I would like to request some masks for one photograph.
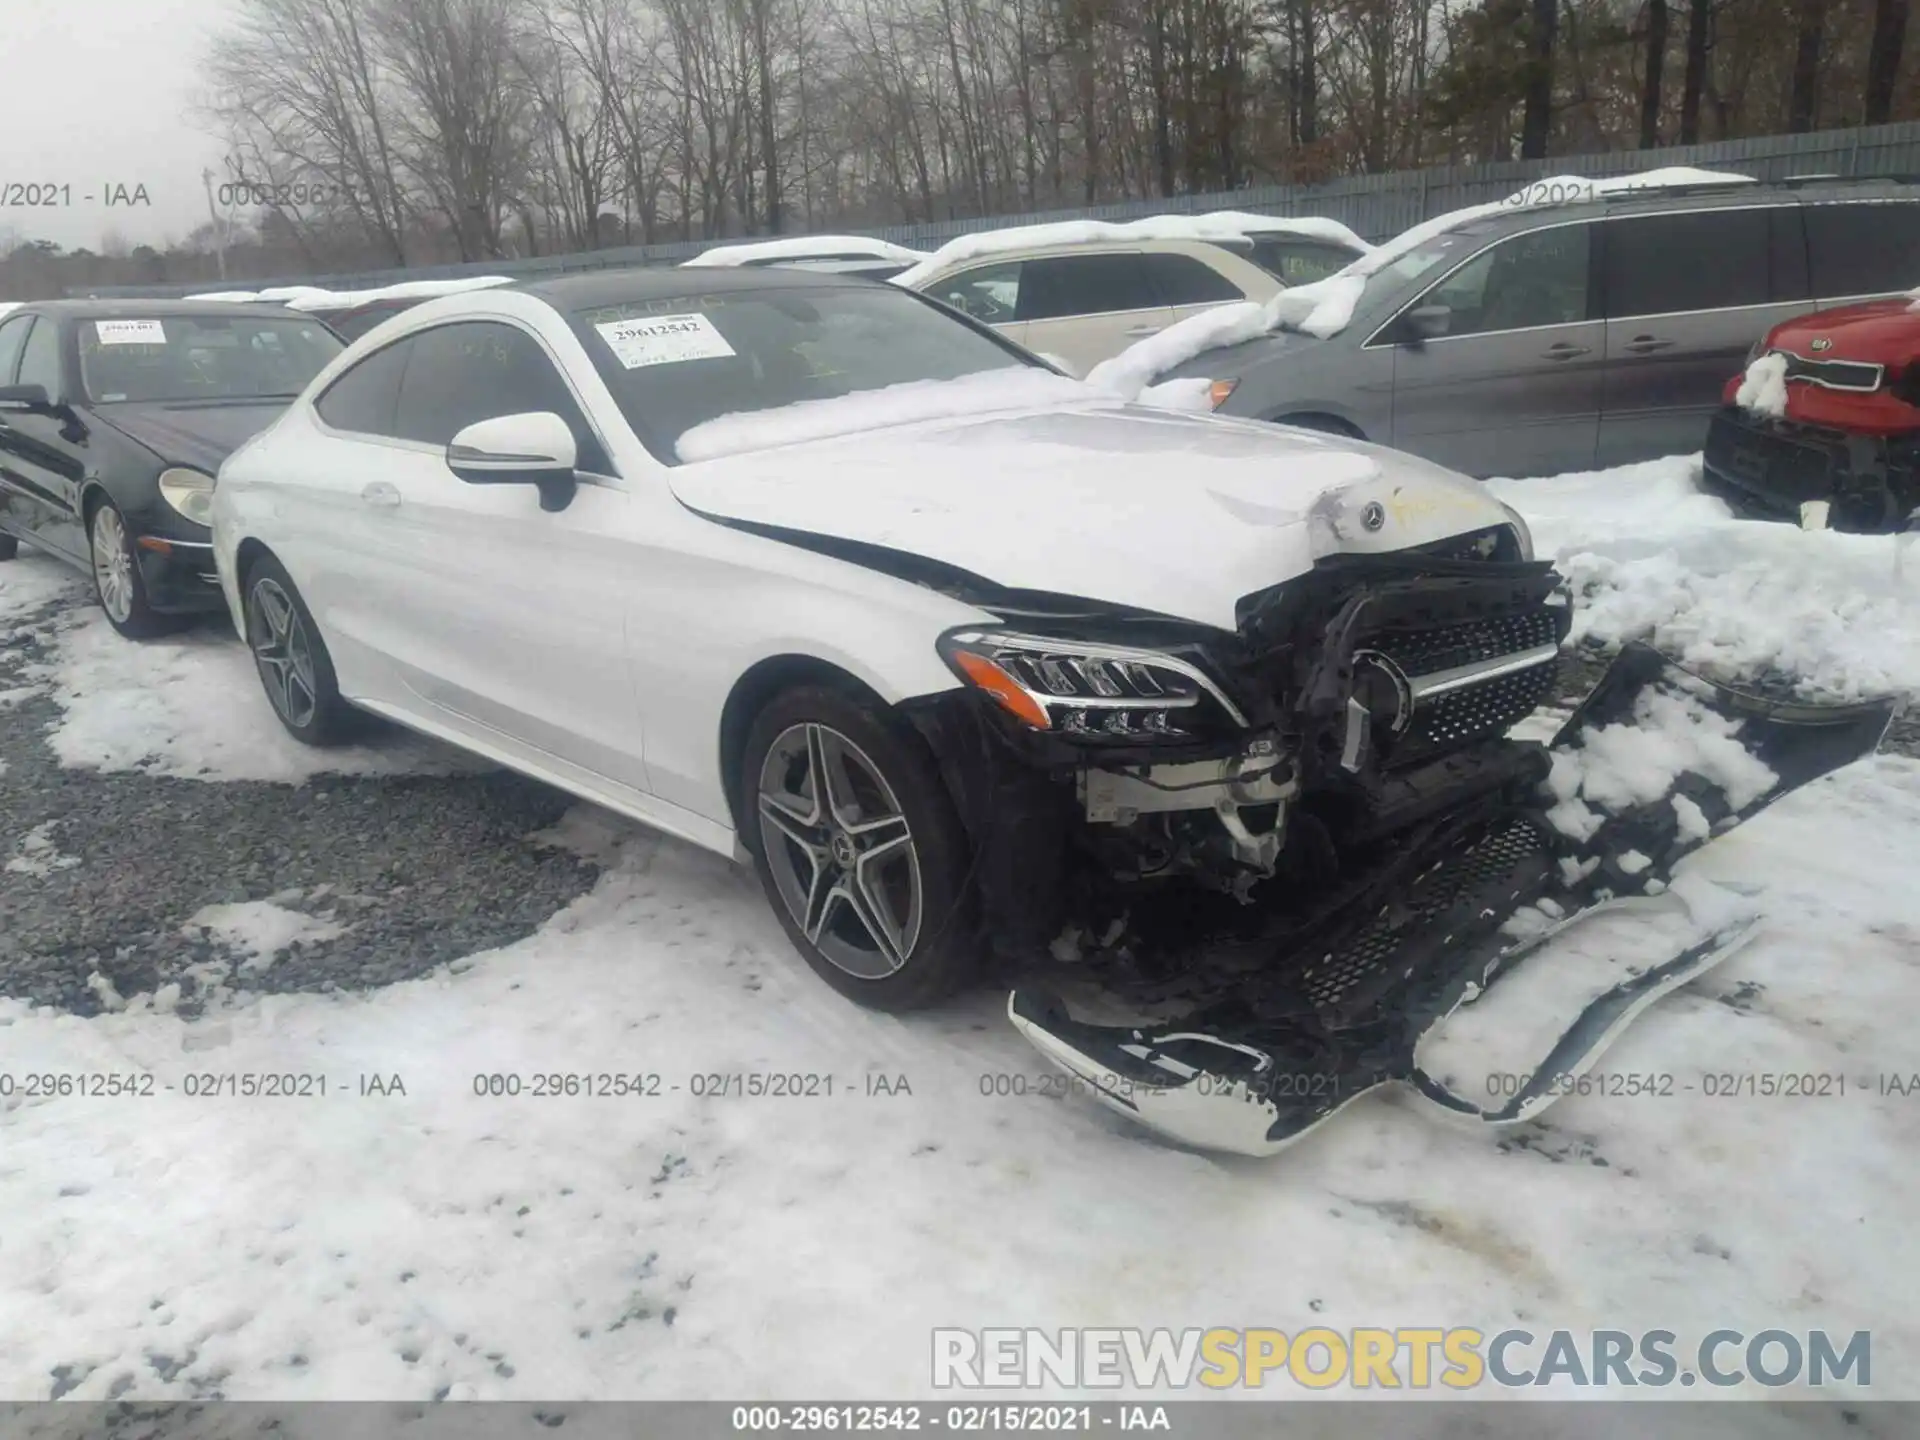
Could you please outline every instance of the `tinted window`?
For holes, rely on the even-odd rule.
[[[306,317],[147,314],[82,320],[74,326],[84,394],[98,403],[182,401],[209,399],[293,398],[345,347],[322,323]]]
[[[574,432],[581,469],[605,472],[610,465],[565,381],[538,341],[524,331],[505,323],[477,321],[444,325],[417,334],[401,385],[395,427],[398,437],[443,446],[470,424],[510,414],[545,411],[560,415]]]
[[[1588,317],[1589,259],[1592,225],[1575,223],[1517,235],[1486,250],[1427,292],[1418,305],[1446,305],[1452,312],[1445,334],[1456,336],[1580,322]]]
[[[1025,263],[1020,291],[1018,319],[1038,320],[1154,308],[1167,304],[1156,294],[1140,254],[1101,254],[1031,260]]]
[[[1253,260],[1288,285],[1311,283],[1336,273],[1358,257],[1355,253],[1333,244],[1291,239],[1266,239],[1255,236],[1253,243]]]
[[[314,405],[324,423],[343,431],[386,436],[395,435],[396,402],[408,355],[414,342],[410,339],[388,345],[352,366],[329,386]]]
[[[678,464],[677,443],[683,432],[711,419],[1003,369],[1039,369],[1029,357],[896,287],[857,282],[815,288],[751,290],[652,298],[585,310],[568,317],[631,428],[659,459]]]
[[[1773,228],[1768,210],[1744,209],[1633,217],[1610,222],[1606,229],[1604,268],[1605,312],[1609,319],[1765,304],[1776,298]],[[1792,274],[1782,273],[1777,291],[1790,292],[1794,287]]]
[[[1904,291],[1920,284],[1920,205],[1912,202],[1823,204],[1806,207],[1804,214],[1811,255],[1813,292],[1823,299]]]
[[[420,302],[413,300],[388,301],[320,316],[334,332],[350,343],[388,319]]]
[[[1159,304],[1181,306],[1243,300],[1247,297],[1238,287],[1201,261],[1189,255],[1169,253],[1148,254],[1139,257],[1157,292]]]
[[[934,283],[925,290],[926,294],[986,324],[1013,323],[1018,312],[1020,289],[1021,263],[1013,262],[976,268]]]
[[[0,323],[0,386],[12,383],[13,369],[24,343],[28,329],[33,322],[31,316],[21,315]]]
[[[43,317],[37,319],[26,341],[21,357],[17,384],[42,384],[50,397],[57,400],[63,397],[64,387],[62,382],[57,322]]]

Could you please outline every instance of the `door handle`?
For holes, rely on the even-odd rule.
[[[1575,345],[1567,342],[1559,342],[1542,352],[1542,358],[1558,361],[1568,360],[1591,353],[1591,347]]]
[[[1633,355],[1646,355],[1672,347],[1675,342],[1671,340],[1658,338],[1650,335],[1641,335],[1635,337],[1623,347],[1626,352]]]
[[[1124,334],[1129,338],[1143,338],[1157,334],[1167,327],[1163,326],[1153,325],[1151,326],[1140,326],[1127,330]]]
[[[361,499],[368,505],[379,508],[392,508],[401,505],[401,495],[396,487],[386,482],[373,482],[366,485],[360,493]]]

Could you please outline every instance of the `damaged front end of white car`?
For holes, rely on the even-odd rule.
[[[1751,697],[1690,675],[1645,647],[1629,647],[1549,742],[1512,737],[1556,692],[1572,612],[1558,576],[1512,524],[1406,550],[1329,549],[1303,577],[1246,599],[1233,635],[1152,615],[1028,597],[977,600],[1006,623],[952,631],[941,648],[966,690],[910,710],[938,757],[972,838],[984,935],[1021,976],[1008,1004],[1011,1021],[1040,1052],[1129,1119],[1184,1145],[1255,1155],[1276,1153],[1367,1090],[1402,1082],[1451,1112],[1501,1124],[1527,1119],[1568,1089],[1634,1014],[1725,958],[1752,933],[1752,917],[1671,885],[1675,863],[1797,786],[1872,752],[1899,708],[1895,700],[1820,707]],[[1648,734],[1669,761],[1653,794],[1605,773],[1628,732]],[[1379,502],[1347,493],[1339,523],[1365,531]],[[1124,1023],[1078,1020],[1061,991],[1097,1011]],[[1494,1070],[1520,1078],[1494,1094],[1475,1082]]]

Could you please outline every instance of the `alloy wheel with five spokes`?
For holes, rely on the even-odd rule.
[[[274,578],[260,576],[251,586],[247,608],[248,638],[265,690],[277,714],[290,728],[301,732],[312,727],[319,701],[311,644],[301,617],[290,596]]]

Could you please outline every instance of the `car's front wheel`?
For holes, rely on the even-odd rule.
[[[842,994],[873,1008],[900,1012],[933,1004],[965,986],[978,971],[977,938],[966,911],[969,845],[931,756],[915,733],[880,706],[828,687],[807,685],[782,693],[761,712],[748,734],[741,765],[742,827],[766,893],[794,945],[817,973]]]
[[[152,608],[125,519],[111,500],[100,500],[95,506],[88,521],[91,567],[97,597],[110,623],[122,636],[134,639],[149,639],[176,629],[179,621]]]
[[[331,658],[311,614],[283,566],[271,555],[263,555],[250,566],[243,580],[243,609],[247,641],[268,699],[281,723],[295,738],[309,745],[326,746],[351,738],[359,715],[340,695]]]

